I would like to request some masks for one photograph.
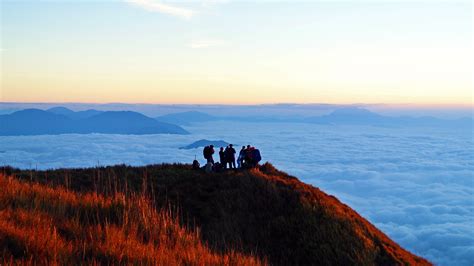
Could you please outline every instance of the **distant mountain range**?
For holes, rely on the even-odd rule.
[[[81,119],[88,118],[95,115],[100,114],[105,112],[92,109],[87,110],[83,111],[78,111],[76,112],[64,107],[54,107],[47,110],[46,111],[56,114],[63,115],[73,119]]]
[[[75,133],[84,134],[93,133],[116,134],[190,134],[181,127],[173,124],[161,122],[136,112],[126,111],[103,111],[91,110],[76,112],[63,107],[56,107],[47,110],[33,109],[27,109],[19,111],[6,115],[0,115],[0,135],[35,135],[56,134]]]
[[[260,116],[257,114],[254,116],[216,116],[205,113],[194,111],[184,112],[165,115],[156,118],[157,121],[174,123],[180,125],[188,125],[194,123],[201,123],[215,121],[257,122],[290,123],[305,123],[335,125],[358,125],[388,127],[402,127],[406,126],[427,127],[472,127],[473,123],[473,119],[468,117],[464,118],[450,120],[431,117],[410,117],[406,116],[396,117],[381,115],[362,108],[354,107],[346,107],[337,109],[327,115],[306,117],[298,116],[271,116]]]
[[[127,111],[102,111],[91,109],[77,112],[64,107],[55,107],[47,110],[33,109],[27,109],[4,115],[0,115],[0,135],[32,135],[77,133],[84,134],[93,133],[116,134],[190,134],[180,126],[187,126],[194,123],[202,123],[216,121],[251,122],[256,123],[264,122],[279,123],[306,123],[328,125],[353,125],[387,127],[434,127],[457,128],[473,128],[473,119],[469,117],[451,120],[431,117],[410,117],[406,116],[396,117],[381,115],[362,108],[354,107],[339,108],[326,115],[306,117],[298,116],[262,116],[257,113],[253,116],[219,116],[196,111],[174,113],[158,117],[154,119],[137,112]]]
[[[157,117],[156,116],[156,120],[163,122],[172,122],[179,125],[188,125],[193,123],[197,123],[217,121],[226,121],[249,122],[301,122],[301,119],[298,119],[298,117],[287,117],[265,116],[258,116],[260,115],[252,116],[216,116],[208,114],[203,112],[195,111],[188,111],[186,112],[182,112],[169,114]]]
[[[214,121],[220,120],[221,118],[214,116],[210,115],[206,113],[195,111],[189,111],[187,112],[183,112],[164,115],[156,118],[156,120],[161,121],[159,122],[173,123],[179,125],[188,125],[192,123],[196,123]]]
[[[407,117],[409,116],[398,117],[384,116],[362,108],[352,108],[344,108],[338,109],[327,115],[316,117],[312,117],[305,119],[305,122],[312,123],[343,125],[367,125],[371,126],[394,127],[414,126],[419,127],[461,127],[472,126],[473,120],[470,118],[463,118],[452,120],[435,118],[433,117]]]

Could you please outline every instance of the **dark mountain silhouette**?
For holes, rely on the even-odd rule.
[[[199,148],[211,145],[214,145],[214,147],[225,147],[229,145],[231,143],[228,143],[222,140],[216,140],[214,141],[210,140],[202,139],[187,145],[179,148],[182,149],[192,149]]]
[[[82,119],[90,117],[99,114],[104,112],[92,109],[87,110],[83,111],[78,111],[76,112],[64,107],[54,107],[52,108],[46,110],[46,111],[57,114],[60,114],[73,119]]]
[[[2,172],[24,180],[35,180],[41,183],[53,185],[64,185],[73,190],[84,193],[92,191],[105,195],[113,195],[113,191],[128,191],[127,194],[148,191],[158,207],[171,206],[178,209],[182,225],[195,225],[200,229],[202,239],[212,249],[219,252],[225,252],[230,249],[264,258],[272,265],[431,265],[428,261],[405,250],[356,212],[333,196],[327,194],[315,187],[302,183],[296,178],[277,170],[271,164],[267,163],[257,169],[207,174],[201,171],[192,170],[192,165],[151,165],[143,167],[117,166],[83,169],[63,169],[43,171],[22,171],[6,167]]]
[[[171,123],[179,125],[187,125],[191,123],[196,123],[213,121],[220,120],[220,118],[201,112],[195,111],[187,111],[189,112],[184,112],[169,114],[157,117],[156,118],[157,121]]]
[[[74,128],[75,126],[72,120],[63,115],[50,113],[39,109],[26,109],[24,110],[15,112],[8,115],[0,115],[0,135],[32,135],[53,134],[70,133],[74,132]]]
[[[103,112],[83,118],[73,118],[66,116],[72,114],[65,109],[56,109],[52,112],[35,109],[27,109],[8,115],[0,115],[0,135],[35,135],[54,134],[77,133],[99,133],[122,134],[159,134],[163,133],[170,134],[189,134],[186,130],[176,125],[156,121],[139,113],[127,111],[113,112]],[[57,114],[53,112],[61,113]]]
[[[74,112],[74,111],[65,107],[55,107],[48,109],[45,111],[50,112],[56,114],[58,114],[66,116],[70,115],[76,112]]]
[[[167,123],[159,122],[151,118],[136,112],[126,111],[107,111],[83,120],[82,121],[83,126],[79,131],[83,133],[102,133],[125,134],[158,134],[163,133],[184,134],[188,134],[188,132],[179,126]]]
[[[23,109],[17,108],[6,108],[4,109],[0,109],[0,115],[9,114],[13,113],[14,112],[22,110]],[[0,105],[1,107],[1,103]]]

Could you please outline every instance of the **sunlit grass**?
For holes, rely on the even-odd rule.
[[[192,165],[168,164],[133,167],[125,165],[92,168],[60,169],[43,171],[21,170],[8,167],[1,168],[0,188],[7,188],[0,192],[1,227],[0,232],[0,263],[73,264],[88,264],[243,265],[269,264],[278,265],[431,265],[428,261],[405,250],[356,212],[336,198],[275,168],[268,162],[254,169],[244,170],[232,170],[210,174],[192,169]]]
[[[58,265],[88,263],[93,264],[124,264],[195,265],[261,265],[266,264],[255,257],[241,254],[231,250],[223,254],[214,253],[202,242],[197,229],[190,230],[181,226],[176,216],[170,209],[157,209],[145,192],[114,191],[111,195],[105,196],[96,192],[74,192],[62,186],[53,187],[42,184],[26,182],[0,174],[0,264],[41,264]]]

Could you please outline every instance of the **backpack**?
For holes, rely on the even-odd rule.
[[[208,159],[209,158],[210,146],[205,146],[203,150],[203,155],[205,159]]]
[[[255,150],[249,149],[247,149],[246,154],[247,159],[251,161],[253,160],[253,154],[254,156],[253,151]]]
[[[261,159],[260,151],[257,149],[256,149],[252,151],[252,158],[254,162],[258,163]]]

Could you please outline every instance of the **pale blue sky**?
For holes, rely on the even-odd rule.
[[[473,74],[472,6],[471,2],[425,1],[421,2],[307,1],[196,1],[192,2],[140,0],[126,1],[3,1],[1,15],[2,101],[148,102],[157,103],[269,103],[278,102],[379,103],[395,103],[472,105]]]

